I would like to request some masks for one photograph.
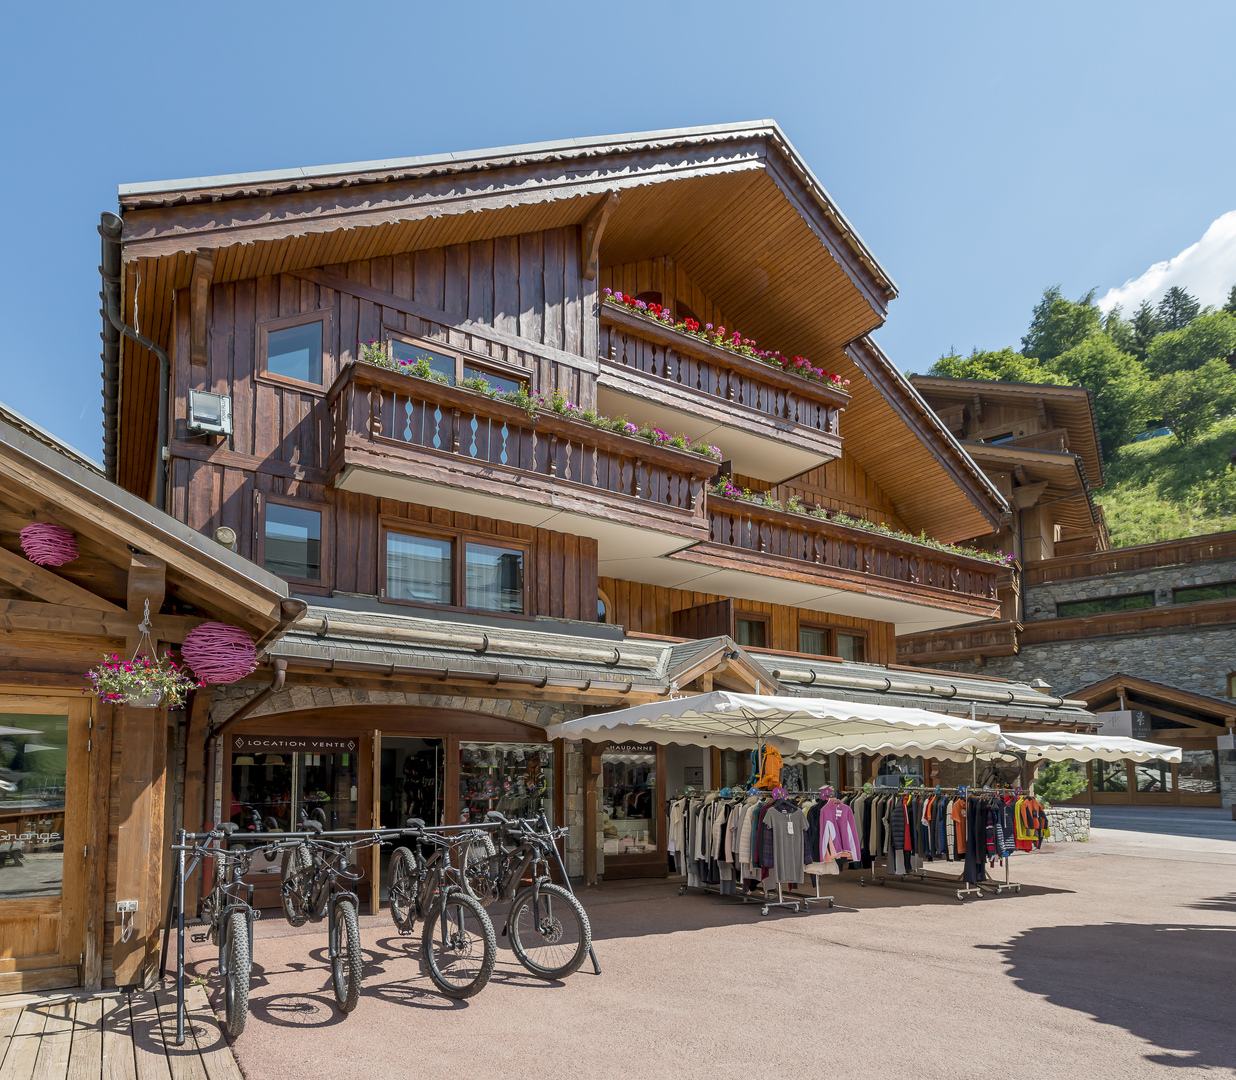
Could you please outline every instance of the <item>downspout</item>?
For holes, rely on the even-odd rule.
[[[120,305],[122,260],[121,255],[122,218],[106,211],[101,216],[99,230],[102,240],[102,263],[100,270],[103,281],[103,304],[106,320],[104,337],[105,455],[109,477],[115,478],[116,436],[119,408],[118,399],[114,404],[114,424],[111,431],[107,430],[109,403],[107,397],[110,388],[119,398],[118,372],[108,372],[109,356],[114,350],[118,367],[119,337],[109,343],[108,326],[156,355],[160,364],[158,399],[158,427],[156,452],[155,507],[164,511],[166,500],[166,457],[168,445],[169,412],[170,360],[165,349],[123,322]]]
[[[270,685],[248,701],[229,717],[208,731],[205,746],[205,770],[204,774],[202,818],[203,822],[213,821],[213,800],[216,745],[235,725],[249,715],[270,696],[282,689],[286,678],[287,660],[279,658],[274,660],[275,671]]]

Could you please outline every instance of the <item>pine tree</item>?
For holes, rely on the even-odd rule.
[[[1229,292],[1227,301],[1222,310],[1230,314],[1236,315],[1236,285],[1233,285]]]
[[[1145,360],[1151,342],[1162,329],[1158,316],[1148,300],[1143,300],[1130,321],[1132,329],[1132,352],[1140,362]]]
[[[1191,296],[1181,287],[1173,286],[1164,295],[1158,307],[1158,313],[1163,331],[1184,329],[1200,313],[1200,304],[1196,297]]]

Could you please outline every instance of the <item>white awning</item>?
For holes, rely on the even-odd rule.
[[[1029,761],[1095,761],[1118,762],[1124,760],[1143,762],[1158,760],[1179,763],[1182,759],[1181,748],[1120,736],[1105,736],[1065,732],[1041,733],[1017,732],[1000,735],[1000,753],[1025,757]]]
[[[747,695],[721,691],[661,701],[548,726],[547,737],[603,741],[618,740],[752,750],[760,740],[773,743],[783,754],[878,753],[969,759],[971,750],[990,753],[998,748],[998,725],[917,709],[815,698]]]

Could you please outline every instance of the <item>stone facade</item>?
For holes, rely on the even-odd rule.
[[[1057,617],[1056,604],[1063,602],[1092,600],[1101,598],[1154,592],[1156,606],[1173,604],[1173,589],[1191,586],[1236,581],[1236,559],[1211,562],[1186,564],[1034,585],[1027,588],[1024,607],[1026,622]]]
[[[1046,814],[1049,826],[1051,842],[1065,842],[1084,841],[1090,839],[1091,813],[1089,807],[1074,807],[1062,805],[1048,808]]]

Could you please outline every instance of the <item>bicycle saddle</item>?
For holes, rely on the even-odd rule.
[[[324,831],[321,823],[315,820],[309,819],[302,821],[301,830],[316,834],[320,834]]]
[[[488,810],[485,816],[485,820],[504,824],[508,823],[508,820],[503,813],[497,810]]]
[[[240,826],[233,822],[223,822],[218,825],[218,831],[228,835],[232,834],[239,831]]]
[[[409,828],[418,828],[422,829],[426,827],[426,823],[422,818],[416,817],[409,817],[406,822],[406,826]]]

